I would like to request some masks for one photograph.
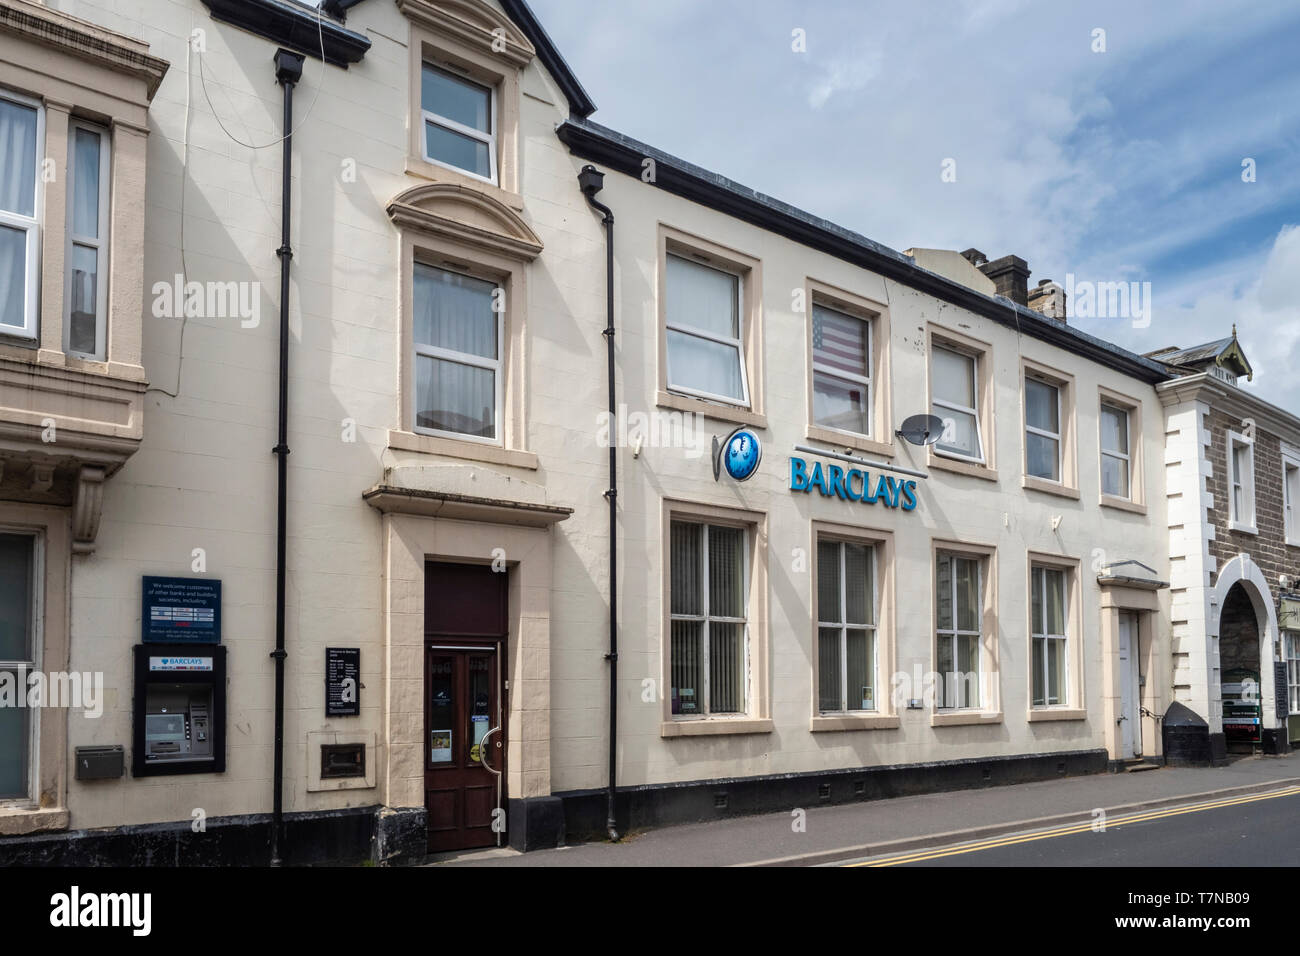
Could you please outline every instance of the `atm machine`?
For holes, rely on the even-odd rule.
[[[148,644],[135,647],[135,678],[133,772],[135,776],[223,772],[225,761],[225,728],[226,648],[221,645],[168,645]]]

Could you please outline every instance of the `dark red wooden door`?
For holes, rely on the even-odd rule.
[[[505,783],[504,675],[506,572],[495,573],[487,567],[429,563],[426,569],[425,710],[425,785],[429,850],[433,852],[491,846],[505,841]]]
[[[504,752],[499,713],[498,666],[496,649],[469,650],[432,645],[426,649],[427,731],[425,782],[430,852],[497,845],[497,833],[492,824],[505,835],[503,814],[498,814],[498,773],[504,772]]]

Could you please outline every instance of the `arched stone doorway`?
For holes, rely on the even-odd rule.
[[[1239,581],[1231,586],[1221,608],[1219,627],[1220,689],[1223,710],[1223,728],[1228,752],[1252,752],[1261,741],[1262,719],[1262,680],[1260,653],[1262,632],[1252,596],[1243,582]]]

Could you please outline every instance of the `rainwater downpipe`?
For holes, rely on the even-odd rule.
[[[279,344],[278,400],[278,442],[273,450],[278,462],[277,489],[276,598],[275,649],[270,655],[275,661],[273,807],[271,838],[271,866],[278,866],[282,863],[284,721],[286,578],[287,522],[288,392],[289,305],[292,250],[291,241],[292,105],[294,87],[301,78],[305,57],[281,48],[274,57],[277,81],[283,90],[282,184],[282,240],[277,252],[281,266]]]
[[[578,175],[580,188],[588,203],[602,215],[606,233],[607,324],[602,334],[606,337],[607,358],[608,411],[610,432],[608,489],[605,493],[609,509],[609,647],[606,658],[610,666],[609,703],[609,739],[607,805],[607,834],[612,843],[619,840],[616,822],[617,691],[617,646],[618,624],[617,583],[617,443],[614,437],[614,424],[616,412],[614,280],[613,256],[614,236],[614,216],[611,209],[594,198],[603,188],[604,174],[591,165],[585,165]]]

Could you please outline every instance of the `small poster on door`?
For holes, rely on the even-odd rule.
[[[481,762],[481,744],[488,731],[488,714],[472,714],[471,718],[473,730],[473,736],[470,754],[471,762]]]
[[[443,763],[452,761],[452,729],[431,731],[431,763]]]

